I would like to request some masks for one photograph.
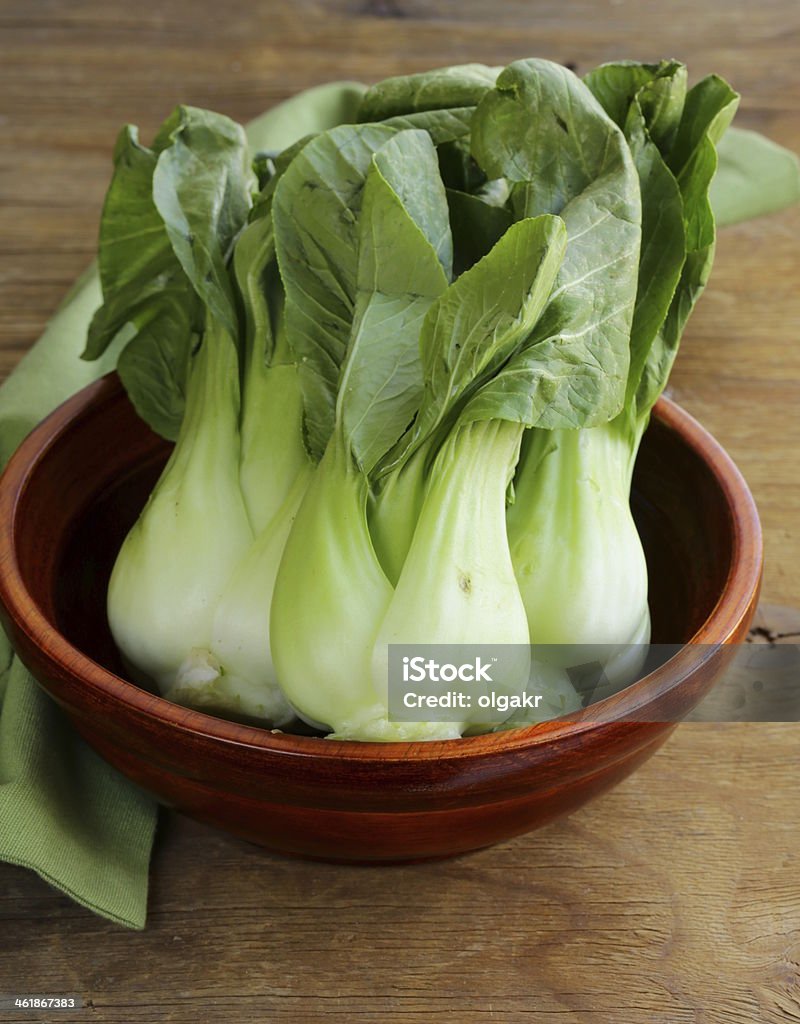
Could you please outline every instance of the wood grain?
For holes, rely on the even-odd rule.
[[[632,779],[564,824],[456,862],[395,869],[354,869],[283,861],[181,819],[165,820],[155,860],[149,929],[135,936],[98,920],[20,869],[0,866],[0,990],[75,991],[94,1006],[68,1019],[99,1022],[240,1020],[438,1022],[535,1021],[571,1024],[739,1024],[800,1021],[800,903],[798,892],[797,726],[686,726]],[[666,3],[454,0],[273,0],[259,3],[164,0],[1,0],[0,16],[0,373],[7,373],[40,331],[68,285],[91,257],[114,134],[123,121],[139,122],[145,139],[176,101],[206,104],[243,120],[304,86],[343,76],[365,79],[470,59],[499,63],[534,53],[586,68],[605,59],[673,55],[688,61],[694,78],[713,70],[728,76],[744,96],[740,121],[800,151],[800,8],[794,0],[677,0]],[[800,412],[800,290],[797,286],[799,210],[724,232],[710,289],[692,321],[673,378],[673,394],[727,446],[752,486],[765,526],[767,560],[764,597],[784,605],[800,605]]]
[[[3,867],[0,991],[15,992],[22,988],[84,995],[92,1008],[64,1018],[88,1023],[259,1021],[311,1024],[390,1021],[394,1024],[547,1022],[569,1024],[789,1024],[800,1019],[796,798],[796,726],[686,725],[636,776],[574,817],[531,836],[454,861],[393,868],[345,867],[283,860],[184,819],[163,817],[154,862],[149,924],[144,934],[129,934],[90,915],[20,869]]]

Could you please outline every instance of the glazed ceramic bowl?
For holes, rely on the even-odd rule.
[[[725,665],[725,645],[745,638],[758,596],[762,562],[761,536],[755,507],[742,476],[715,440],[675,403],[659,401],[638,460],[632,502],[649,564],[654,641],[686,644],[666,664],[596,708],[591,720],[562,721],[455,741],[383,744],[344,742],[283,734],[225,721],[169,703],[126,680],[105,616],[105,591],[114,558],[168,455],[169,446],[143,426],[113,374],[79,392],[34,430],[14,456],[0,482],[0,599],[3,622],[21,659],[102,757],[167,805],[281,853],[347,861],[393,861],[444,856],[482,847],[527,831],[571,811],[627,776],[665,741],[674,725],[703,697]]]

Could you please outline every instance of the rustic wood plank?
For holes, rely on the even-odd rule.
[[[618,790],[563,823],[489,851],[450,862],[395,868],[346,868],[281,860],[186,820],[164,818],[156,851],[149,928],[132,935],[95,918],[23,870],[0,865],[0,993],[27,989],[82,993],[93,1005],[64,1019],[98,1022],[203,1021],[238,1019],[314,1022],[557,1022],[561,1024],[734,1024],[800,1021],[796,725],[683,726],[663,751]],[[3,0],[0,17],[0,376],[5,376],[40,331],[71,281],[91,258],[115,132],[124,121],[140,123],[145,139],[177,101],[208,105],[244,120],[308,84],[346,76],[364,80],[471,59],[500,63],[531,53],[586,67],[621,56],[686,58],[694,78],[713,70],[728,76],[744,95],[741,121],[800,151],[800,7],[792,0],[707,0],[657,4],[507,0],[500,6],[477,0],[275,0],[267,4],[140,0],[135,6],[116,0]],[[721,238],[712,286],[692,322],[673,377],[672,392],[726,444],[751,484],[763,518],[767,550],[766,601],[800,606],[800,472],[800,291],[797,287],[799,211],[726,231]],[[757,624],[768,633],[792,633],[796,613],[766,609]]]
[[[572,818],[533,835],[451,862],[391,868],[353,868],[282,860],[181,818],[163,822],[154,867],[150,920],[145,933],[131,935],[94,918],[19,869],[3,868],[1,991],[16,991],[21,976],[47,992],[77,992],[92,1000],[92,1010],[69,1018],[84,1021],[196,1021],[249,1018],[282,1021],[514,1021],[609,1022],[784,1022],[798,1019],[796,973],[800,950],[800,904],[796,883],[796,762],[786,755],[796,747],[796,727],[719,726],[684,726],[666,748],[628,782]]]

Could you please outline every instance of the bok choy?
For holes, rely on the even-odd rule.
[[[292,100],[266,139],[212,112],[178,107],[146,148],[130,126],[121,132],[101,224],[99,258],[103,303],[91,323],[85,357],[119,349],[118,373],[146,424],[176,445],[149,500],[119,552],[107,595],[110,628],[131,673],[172,700],[228,717],[359,740],[451,739],[486,728],[512,727],[580,704],[566,674],[574,645],[595,645],[619,654],[606,667],[619,684],[635,669],[624,655],[650,638],[647,567],[630,507],[632,470],[654,404],[666,385],[688,317],[708,280],[715,248],[715,211],[728,223],[797,201],[800,191],[796,158],[752,132],[728,131],[739,96],[716,75],[688,87],[686,68],[678,62],[605,64],[582,78],[549,61],[530,59],[500,69],[471,64],[386,80],[367,89],[348,83]],[[389,713],[388,665],[394,645],[501,644],[520,652],[498,683],[514,691],[537,683],[549,696],[536,715],[502,714],[491,723],[459,710],[450,721],[395,721]],[[530,658],[530,644],[553,651],[546,666]]]

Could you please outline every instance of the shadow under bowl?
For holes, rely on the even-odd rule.
[[[139,420],[114,374],[109,375],[70,398],[28,436],[0,479],[0,615],[17,653],[42,687],[61,705],[78,731],[101,756],[164,803],[198,819],[284,854],[345,861],[399,861],[454,855],[524,833],[574,809],[622,780],[661,745],[679,720],[706,694],[727,663],[724,645],[744,640],[755,609],[763,565],[758,513],[742,476],[717,442],[681,408],[662,397],[656,407],[636,464],[632,503],[648,561],[653,642],[686,644],[668,663],[593,709],[592,719],[559,720],[517,730],[450,741],[388,744],[341,742],[279,733],[222,720],[169,703],[127,680],[109,631],[105,609],[106,586],[120,544],[138,515],[168,455],[170,447]]]

